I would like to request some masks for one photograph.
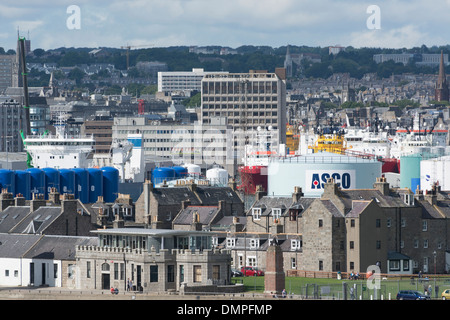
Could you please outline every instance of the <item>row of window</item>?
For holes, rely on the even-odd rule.
[[[125,280],[125,263],[113,263],[113,280]],[[159,275],[160,269],[158,265],[149,265],[149,273],[150,283],[159,282]],[[193,282],[202,282],[202,265],[193,265]],[[175,282],[175,265],[167,265],[166,278],[167,282]],[[220,265],[212,265],[212,280],[220,280]],[[92,269],[91,262],[87,260],[86,269],[87,272],[86,275],[87,278],[92,278]],[[185,274],[184,265],[180,265],[179,268],[180,283],[184,282]],[[102,273],[110,272],[110,265],[107,263],[103,263],[101,269]],[[133,277],[131,280],[134,281]]]

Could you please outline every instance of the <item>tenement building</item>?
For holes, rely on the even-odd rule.
[[[333,272],[353,272],[366,273],[368,268],[379,267],[381,273],[394,274],[433,273],[445,273],[449,271],[448,248],[450,244],[450,203],[449,192],[442,191],[437,187],[424,192],[417,190],[415,195],[410,189],[392,189],[384,178],[378,178],[372,189],[364,189],[342,190],[331,178],[324,186],[324,192],[320,198],[304,198],[300,188],[295,188],[292,198],[286,197],[278,197],[258,196],[251,209],[246,213],[246,227],[240,232],[229,232],[223,242],[223,246],[232,250],[233,266],[237,268],[247,265],[266,269],[265,251],[275,240],[283,252],[284,269],[288,274],[300,271]]]
[[[166,230],[156,229],[134,228],[115,228],[92,231],[98,236],[98,245],[77,246],[76,251],[79,289],[108,289],[112,287],[121,290],[126,290],[131,280],[133,291],[150,292],[178,291],[188,287],[229,284],[231,271],[230,267],[231,257],[229,251],[216,249],[212,247],[211,233],[199,231]]]

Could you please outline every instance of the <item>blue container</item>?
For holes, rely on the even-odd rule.
[[[45,178],[45,199],[48,199],[48,195],[51,191],[52,188],[55,188],[59,193],[60,189],[60,173],[57,169],[51,168],[43,168],[42,171],[44,172]]]
[[[175,178],[178,179],[186,178],[188,174],[188,172],[187,168],[180,166],[175,166],[171,168],[173,168],[175,172]]]
[[[74,172],[75,176],[75,198],[79,199],[82,203],[88,203],[89,201],[89,185],[88,187],[89,175],[87,169],[81,168],[73,168],[75,169],[70,169]]]
[[[21,193],[26,200],[31,200],[31,175],[29,171],[23,170],[18,170],[16,172],[15,170],[15,175],[16,195]]]
[[[88,168],[89,180],[88,178],[89,188],[89,203],[95,203],[98,199],[99,196],[103,196],[103,174],[102,170],[94,168]]]
[[[152,175],[151,180],[154,185],[159,184],[165,181],[175,180],[175,171],[173,168],[167,167],[163,167],[161,168],[156,168],[152,170]]]
[[[63,194],[71,194],[75,195],[75,174],[72,170],[68,169],[60,169],[60,193]]]
[[[31,192],[31,194],[45,194],[45,174],[43,170],[38,168],[28,168],[30,169],[26,169],[29,173],[30,171],[31,182],[30,186]]]
[[[2,186],[2,188],[4,188],[14,195],[16,194],[15,185],[15,175],[14,171],[6,169],[0,169],[0,183]]]
[[[119,172],[116,168],[110,167],[103,167],[101,169],[103,173],[103,198],[105,202],[114,202],[116,199],[118,194]]]

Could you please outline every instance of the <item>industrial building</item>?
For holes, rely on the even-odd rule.
[[[194,91],[201,92],[201,83],[204,76],[208,74],[228,74],[228,72],[206,72],[201,68],[193,68],[192,71],[174,71],[158,72],[158,92],[190,92]]]

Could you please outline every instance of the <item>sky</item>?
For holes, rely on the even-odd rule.
[[[338,0],[1,0],[0,5],[0,46],[7,50],[16,48],[17,33],[31,40],[31,50],[39,48],[46,50],[62,47],[86,47],[90,48],[132,46],[141,47],[198,46],[218,45],[236,48],[245,45],[267,45],[275,48],[288,45],[323,47],[335,45],[359,47],[408,48],[424,45],[429,46],[450,44],[450,0],[388,0],[384,1]]]

